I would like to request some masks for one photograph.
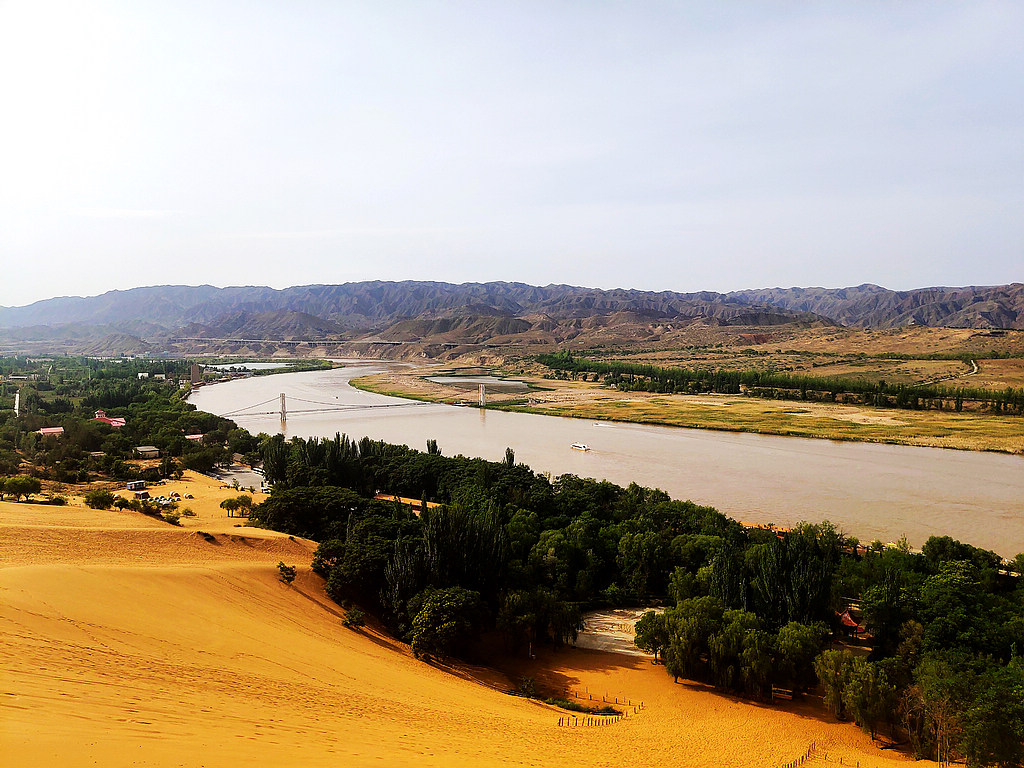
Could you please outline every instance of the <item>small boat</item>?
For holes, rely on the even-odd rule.
[[[573,443],[571,446],[572,449],[582,451],[591,451],[590,447],[584,443]]]

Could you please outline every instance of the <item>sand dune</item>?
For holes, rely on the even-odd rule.
[[[465,667],[449,670],[415,661],[406,647],[371,629],[352,631],[341,627],[341,611],[325,596],[320,579],[307,570],[313,543],[270,532],[237,527],[216,505],[233,492],[203,477],[191,476],[178,487],[194,492],[196,516],[178,528],[132,513],[0,503],[0,745],[5,765],[84,766],[556,765],[577,761],[588,765],[773,766],[799,756],[814,739],[821,753],[863,766],[904,765],[906,758],[876,749],[856,728],[829,722],[805,705],[779,710],[743,702],[691,685],[677,684],[646,659],[573,649],[505,665],[510,677],[527,673],[553,688],[569,688],[599,698],[603,693],[644,702],[644,709],[609,727],[558,727],[562,711],[501,693],[510,683],[498,673]],[[278,580],[276,565],[280,560],[300,566],[298,579],[290,588]]]

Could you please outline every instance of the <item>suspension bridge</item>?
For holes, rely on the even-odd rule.
[[[421,407],[434,404],[428,402],[418,401],[378,404],[351,404],[317,401],[294,397],[290,398],[287,403],[285,392],[280,395],[261,402],[232,410],[218,415],[222,417],[279,415],[282,422],[287,421],[288,415],[359,411]],[[272,402],[278,405],[271,410],[256,410],[270,405]],[[301,403],[299,408],[289,407],[288,403]]]

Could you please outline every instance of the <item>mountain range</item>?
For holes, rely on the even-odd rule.
[[[309,285],[278,290],[266,287],[158,286],[108,292],[99,296],[52,298],[21,307],[0,307],[0,343],[13,349],[63,351],[90,354],[121,354],[156,350],[187,352],[198,346],[249,344],[248,353],[267,353],[252,346],[264,343],[396,345],[553,344],[579,338],[598,345],[656,340],[683,327],[697,325],[760,327],[793,324],[882,329],[912,325],[1024,330],[1024,283],[986,287],[940,288],[894,291],[868,284],[849,288],[775,288],[724,293],[708,292],[687,293],[585,288],[566,285],[537,286],[506,282],[456,284],[414,281],[392,282],[374,281],[336,285]]]

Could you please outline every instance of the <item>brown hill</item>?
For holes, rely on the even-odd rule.
[[[994,329],[1024,329],[1024,283],[1015,283],[1005,286],[950,288],[928,288],[910,291],[893,291],[867,284],[852,288],[829,289],[819,288],[778,288],[727,293],[731,299],[825,316],[842,325],[865,328],[890,328],[914,325]]]
[[[1001,329],[1024,328],[1024,285],[957,288],[931,288],[899,292],[872,285],[835,289],[815,288],[765,289],[722,294],[710,292],[685,293],[583,288],[565,285],[536,286],[502,283],[375,282],[305,286],[281,290],[259,287],[164,286],[111,292],[98,297],[49,299],[26,307],[0,308],[0,345],[19,350],[115,354],[150,348],[175,354],[239,352],[237,343],[206,343],[199,347],[180,340],[233,339],[272,343],[311,340],[333,343],[345,340],[437,344],[556,344],[575,339],[582,345],[600,328],[594,343],[611,344],[658,340],[689,323],[752,328],[787,325],[836,324],[870,329],[918,325]],[[133,348],[120,333],[139,339]],[[120,341],[105,347],[107,337]]]

